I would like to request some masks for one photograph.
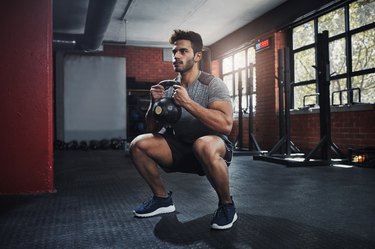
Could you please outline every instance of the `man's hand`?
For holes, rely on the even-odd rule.
[[[180,106],[185,107],[187,103],[188,103],[192,100],[191,99],[188,94],[186,88],[180,85],[175,85],[173,86],[174,90],[172,97],[174,100],[175,104],[179,105]]]
[[[152,102],[153,103],[157,101],[163,97],[164,97],[165,93],[164,95],[164,87],[162,85],[158,84],[156,85],[151,86],[150,91],[150,95]]]

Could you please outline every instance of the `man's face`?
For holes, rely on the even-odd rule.
[[[191,44],[192,46],[191,41],[187,40],[179,40],[174,43],[173,49],[172,47],[173,57],[173,65],[175,72],[178,72],[183,73],[188,71],[193,68],[195,62],[195,58],[193,50]]]

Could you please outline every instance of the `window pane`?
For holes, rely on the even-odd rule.
[[[248,65],[250,65],[250,63],[256,64],[255,63],[255,49],[252,47],[248,49]]]
[[[237,95],[234,99],[233,104],[233,111],[234,113],[238,113],[239,107],[239,103],[238,99],[239,99]]]
[[[366,103],[375,103],[375,72],[371,74],[364,75],[353,77],[352,80],[352,87],[355,88],[360,88],[361,92],[361,102]],[[353,101],[358,102],[358,94],[355,90],[354,92]]]
[[[342,8],[328,13],[318,18],[318,32],[320,33],[324,31],[324,30],[328,30],[330,38],[331,37],[340,34],[344,32],[345,32],[344,8]]]
[[[232,57],[226,57],[228,58],[224,58],[222,64],[223,69],[222,67],[223,74],[225,74],[230,72],[234,69],[232,69],[233,64],[232,63]]]
[[[375,22],[375,1],[373,0],[360,0],[354,2],[349,5],[350,27],[350,29],[354,29],[371,23]]]
[[[242,95],[242,108],[246,108],[247,107],[246,98],[246,71],[244,70],[241,71]],[[239,73],[235,73],[235,97],[236,95],[234,102],[234,111],[237,112],[239,111],[239,97],[238,99],[239,93]]]
[[[347,84],[346,79],[341,79],[337,80],[332,80],[330,83],[330,91],[331,95],[330,98],[334,97],[331,100],[331,105],[340,105],[347,104],[348,102],[348,92],[346,91],[341,91],[347,89]]]
[[[223,76],[223,80],[228,88],[229,92],[229,94],[232,98],[233,96],[233,79],[232,74],[227,75]]]
[[[353,71],[356,71],[366,69],[375,68],[375,29],[371,29],[366,31],[356,34],[352,36],[352,61]]]
[[[307,45],[314,43],[314,24],[313,20],[309,22],[308,22],[294,28],[293,31],[293,49],[296,49],[301,47]]]
[[[312,95],[316,93],[316,84],[311,84],[307,85],[299,86],[294,87],[294,108],[299,108],[304,107],[303,102],[305,98],[305,106],[312,105],[313,105],[318,102],[317,100],[317,96],[309,96],[307,95]]]
[[[254,74],[253,79],[253,91],[255,94],[256,90],[257,83],[256,78],[256,69],[254,66],[253,76]]]
[[[252,84],[251,88],[252,92],[256,92],[256,68],[254,65],[253,70],[253,72],[251,73],[249,68],[248,70],[249,80],[249,84],[251,84],[252,82]]]
[[[254,94],[253,93],[252,98],[253,111],[255,114],[256,108],[256,94]]]
[[[311,66],[315,65],[315,48],[310,48],[312,49],[304,50],[302,51],[294,54],[294,60],[295,78],[295,82],[307,81],[308,80],[315,79],[315,69]]]
[[[241,51],[243,52],[236,53],[234,56],[234,70],[236,70],[240,68],[245,68],[246,66],[246,62],[245,51]]]
[[[346,73],[346,52],[345,39],[340,39],[329,43],[330,67],[330,73],[341,74]]]
[[[242,91],[242,95],[245,95],[246,93],[246,72],[247,71],[243,70],[241,72],[241,77]],[[239,77],[238,73],[235,73],[235,95],[237,96],[239,93]]]
[[[240,97],[236,96],[233,103],[233,110],[236,114],[237,113],[239,112],[239,98]],[[242,110],[248,110],[247,101],[247,96],[245,95],[246,96],[242,96]]]

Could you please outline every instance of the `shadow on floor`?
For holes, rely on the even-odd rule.
[[[355,249],[362,248],[375,248],[375,244],[355,237],[349,234],[338,234],[304,224],[299,224],[286,219],[239,213],[239,219],[231,229],[221,231],[209,229],[209,225],[211,220],[211,215],[204,216],[191,221],[181,222],[178,219],[177,214],[166,214],[161,216],[161,220],[157,223],[154,229],[154,235],[161,240],[179,246],[187,246],[202,242],[213,248],[250,248],[254,249],[261,248],[289,248],[328,248],[326,249],[339,248]]]

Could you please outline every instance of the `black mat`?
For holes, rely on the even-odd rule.
[[[358,168],[347,169],[330,167],[293,168],[261,161],[253,161],[251,157],[242,155],[235,158],[231,168],[231,187],[239,218],[232,229],[224,231],[214,231],[209,228],[212,215],[217,205],[216,195],[204,177],[179,173],[171,174],[162,174],[168,189],[173,191],[173,198],[177,209],[176,213],[142,219],[133,217],[131,210],[151,195],[149,190],[122,151],[107,151],[56,151],[55,156],[55,179],[56,193],[36,196],[0,196],[0,248],[170,248],[330,248],[375,248],[375,170]]]

